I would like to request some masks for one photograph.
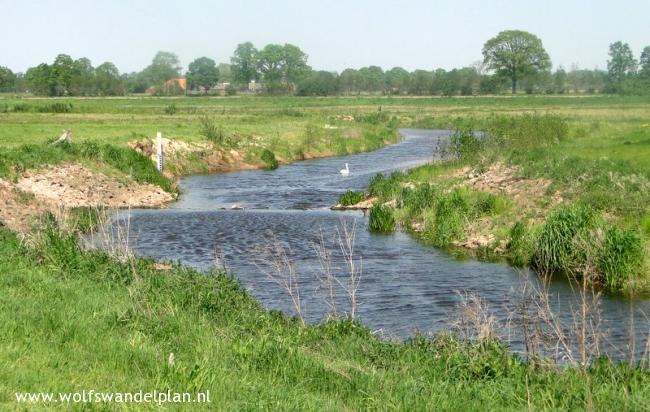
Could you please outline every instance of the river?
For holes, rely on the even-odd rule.
[[[204,271],[210,270],[215,264],[215,253],[231,272],[266,308],[296,313],[287,292],[265,273],[269,268],[260,262],[260,247],[272,238],[281,243],[295,267],[304,316],[310,323],[325,319],[329,309],[325,299],[327,294],[318,275],[322,270],[315,248],[322,238],[333,253],[334,271],[344,286],[347,282],[344,260],[335,239],[342,226],[356,226],[355,249],[361,274],[357,295],[356,315],[371,329],[384,337],[402,339],[419,332],[430,333],[449,328],[450,320],[457,317],[459,300],[464,293],[475,293],[484,299],[498,323],[506,324],[516,303],[523,278],[536,279],[534,274],[518,271],[504,263],[486,263],[470,259],[460,260],[443,251],[422,244],[408,234],[399,231],[390,235],[374,234],[367,231],[367,218],[360,212],[337,212],[328,210],[345,190],[364,190],[374,174],[408,169],[431,161],[439,141],[449,136],[449,131],[402,129],[403,141],[373,152],[298,162],[272,171],[257,170],[187,177],[181,180],[182,196],[178,202],[163,210],[135,210],[121,213],[117,221],[129,218],[133,249],[137,254],[168,261],[178,261]],[[605,296],[601,302],[604,351],[615,357],[622,356],[627,349],[630,332],[630,317],[634,314],[634,334],[637,338],[637,353],[641,353],[648,335],[650,301]],[[551,285],[553,306],[560,309],[566,323],[571,322],[570,307],[575,307],[578,298],[567,282],[555,281]],[[349,300],[342,287],[338,287],[336,300],[339,313],[350,312]],[[521,348],[522,340],[515,331],[509,339],[514,349]],[[351,172],[346,178],[338,173],[348,162]],[[241,206],[244,210],[230,210],[233,203]]]

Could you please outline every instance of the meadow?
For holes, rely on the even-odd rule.
[[[416,336],[405,342],[382,341],[356,320],[335,318],[314,326],[263,308],[226,272],[202,274],[178,265],[164,271],[146,259],[83,249],[77,241],[79,233],[47,217],[37,232],[24,238],[0,226],[0,404],[14,410],[27,406],[14,402],[14,392],[72,392],[87,388],[109,391],[166,390],[193,391],[211,390],[214,410],[290,409],[311,410],[372,409],[443,410],[582,410],[644,410],[650,397],[647,364],[600,359],[587,366],[560,366],[517,356],[496,339],[467,339],[447,333],[433,338]],[[248,166],[265,167],[260,155],[268,149],[283,163],[303,158],[370,150],[397,140],[397,127],[432,127],[458,130],[447,149],[455,159],[387,177],[375,178],[365,194],[347,193],[346,204],[370,195],[385,201],[396,200],[394,208],[380,206],[372,224],[377,230],[410,229],[412,223],[423,223],[423,231],[413,233],[435,246],[446,247],[463,238],[476,222],[490,222],[498,240],[510,239],[504,253],[516,264],[529,265],[542,252],[548,265],[586,265],[582,251],[599,252],[595,267],[613,272],[611,290],[629,289],[630,270],[638,275],[639,291],[645,287],[650,226],[647,180],[650,176],[650,97],[544,97],[418,98],[380,97],[311,98],[284,97],[35,99],[6,96],[0,99],[0,177],[13,180],[26,170],[64,162],[80,162],[103,171],[154,183],[172,192],[175,176],[157,174],[149,159],[128,148],[130,142],[153,137],[157,130],[174,141],[212,144],[185,168],[175,168],[176,175],[205,171],[209,151],[239,151]],[[549,183],[528,209],[519,208],[511,196],[458,187],[469,173],[482,174],[497,162],[518,170],[516,178]],[[73,144],[52,146],[50,142],[68,127],[73,131]],[[580,240],[593,233],[603,233],[597,248],[581,248]],[[216,140],[208,138],[201,127],[206,116],[216,129]],[[473,131],[490,131],[497,137],[475,142]],[[92,410],[105,410],[107,405],[83,405]],[[561,193],[562,203],[552,203],[556,192]],[[28,405],[54,409],[54,404]]]

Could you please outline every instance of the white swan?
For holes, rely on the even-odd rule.
[[[346,164],[345,162],[345,169],[340,170],[340,174],[344,176],[348,176],[350,173],[349,167],[347,162]]]

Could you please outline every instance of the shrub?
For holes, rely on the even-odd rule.
[[[199,117],[199,134],[204,137],[211,142],[218,145],[222,145],[226,139],[226,135],[224,130],[218,125],[216,123],[213,119],[206,115]]]
[[[390,233],[394,231],[395,227],[395,221],[392,210],[390,207],[378,204],[370,208],[369,223],[369,230],[375,232],[386,233]]]
[[[598,217],[591,207],[578,204],[568,207],[561,208],[548,216],[540,232],[536,242],[533,263],[536,270],[543,274],[551,274],[557,272],[573,272],[580,264],[580,252],[584,245],[577,246],[577,240],[590,238],[589,231],[596,228]]]
[[[634,231],[627,229],[620,229],[616,227],[611,227],[606,232],[603,248],[600,255],[598,265],[603,277],[603,282],[606,287],[613,291],[619,291],[623,289],[631,276],[639,274],[642,270],[644,262],[644,243],[642,238]]]
[[[42,113],[68,113],[72,112],[73,107],[71,103],[56,102],[54,103],[43,106],[38,107],[38,111]]]
[[[339,204],[345,206],[354,205],[364,200],[366,195],[362,192],[352,191],[348,191],[344,193],[339,197]]]
[[[278,168],[279,164],[273,152],[268,149],[264,149],[260,157],[265,166],[266,169],[273,170]]]
[[[165,114],[169,115],[173,115],[177,113],[178,111],[178,109],[176,105],[174,104],[170,104],[165,107]]]
[[[478,155],[482,150],[484,146],[484,141],[478,138],[476,134],[472,128],[462,128],[454,132],[454,133],[447,142],[442,144],[440,148],[441,155],[445,158],[448,158],[460,160],[471,160],[476,159]]]

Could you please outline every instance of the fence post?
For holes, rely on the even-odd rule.
[[[161,173],[163,170],[164,156],[163,152],[163,148],[162,137],[161,132],[157,132],[156,144],[157,150],[157,168]]]

